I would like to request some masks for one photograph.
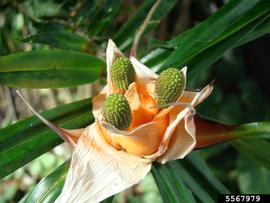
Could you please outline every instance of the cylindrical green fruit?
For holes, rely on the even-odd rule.
[[[130,107],[128,102],[124,96],[120,94],[116,93],[113,93],[106,98],[104,103],[103,106],[103,113],[106,121],[108,122],[120,130],[123,130],[129,127],[131,123],[132,119],[132,116]]]
[[[111,76],[112,82],[116,87],[117,89],[126,91],[131,83],[135,81],[135,78],[136,76],[134,68],[131,63],[130,60],[124,57],[120,57],[116,58],[111,67]]]
[[[161,106],[171,103],[175,102],[180,96],[184,90],[185,84],[185,78],[183,72],[175,68],[168,68],[161,73],[158,78],[155,85],[155,92],[158,105]]]

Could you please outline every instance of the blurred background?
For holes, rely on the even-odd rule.
[[[88,11],[92,9],[90,1],[72,1],[50,0],[46,1],[38,0],[25,0],[21,1],[11,0],[0,0],[0,57],[15,52],[54,48],[59,45],[52,46],[46,45],[46,39],[41,39],[39,43],[31,43],[31,35],[48,29],[55,30],[68,26],[71,31],[87,38],[88,42],[82,49],[103,59],[106,45],[102,43],[112,36],[139,7],[144,1],[127,0],[122,2],[118,7],[118,14],[111,13],[115,16],[107,29],[98,31],[95,27],[99,20],[99,16],[87,16]],[[208,71],[203,73],[196,82],[189,84],[189,88],[199,89],[215,78],[214,91],[206,101],[198,107],[198,112],[203,115],[228,124],[237,124],[255,121],[270,121],[270,90],[269,83],[270,69],[269,65],[270,41],[269,34],[228,52]],[[263,167],[257,164],[240,154],[229,144],[222,145],[199,151],[205,159],[214,173],[233,193],[270,193],[270,172]],[[155,42],[159,44],[192,27],[204,20],[225,3],[221,0],[180,0],[172,10],[153,32],[144,37],[140,44],[139,57],[143,57],[154,48]],[[43,155],[7,177],[0,181],[0,203],[9,202],[18,202],[35,184],[70,157],[70,148],[63,144]],[[102,74],[99,81],[92,84],[73,88],[43,89],[22,89],[21,91],[31,103],[36,110],[40,112],[68,102],[91,97],[99,92],[104,84],[105,74]],[[4,127],[20,119],[30,116],[31,114],[15,93],[15,89],[5,86],[0,86],[0,126]],[[159,192],[151,175],[149,175],[142,183],[118,195],[113,201],[117,202],[162,202]],[[91,38],[85,33],[92,33]],[[103,9],[101,5],[97,10]],[[222,161],[218,158],[222,155]]]

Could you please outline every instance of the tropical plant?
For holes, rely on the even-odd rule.
[[[269,101],[263,92],[269,91],[259,87],[268,83],[261,82],[259,86],[246,76],[245,61],[242,46],[269,33],[270,29],[270,0],[241,0],[219,1],[151,0],[141,1],[139,7],[125,1],[115,0],[87,1],[88,0],[72,1],[51,0],[47,1],[34,0],[8,1],[0,3],[0,78],[0,85],[15,88],[51,88],[74,87],[99,81],[100,86],[104,85],[105,71],[104,49],[110,37],[124,53],[130,51],[143,63],[158,73],[169,67],[188,67],[187,88],[199,87],[215,78],[213,94],[196,110],[206,118],[197,117],[195,121],[206,126],[204,133],[210,143],[219,143],[214,141],[226,131],[236,140],[209,148],[194,151],[182,160],[172,161],[165,164],[154,163],[151,171],[164,202],[215,202],[218,194],[237,193],[269,193],[270,173],[270,145],[268,141],[270,134],[270,114]],[[63,142],[61,138],[47,127],[34,115],[0,129],[0,177],[5,177]],[[94,122],[90,98],[59,106],[41,113],[46,119],[64,128],[72,129],[85,127]],[[61,192],[70,163],[68,159],[64,164],[55,169],[52,173],[39,182],[20,202],[53,202]],[[198,11],[199,19],[193,16],[188,17],[191,22],[182,22],[187,16],[188,7],[183,7],[188,3],[193,9],[193,14]],[[258,78],[259,72],[266,71],[262,78],[266,80],[268,71],[259,69],[262,62],[258,62],[254,75]],[[164,28],[167,36],[162,37],[159,32]],[[261,51],[261,57],[264,61],[268,55]],[[183,14],[174,17],[180,7]],[[112,198],[103,201],[111,202]],[[198,25],[194,20],[201,21]],[[30,46],[32,51],[26,51]],[[210,8],[216,8],[215,12]],[[252,174],[257,174],[257,178]]]

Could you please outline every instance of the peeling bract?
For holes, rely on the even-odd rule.
[[[72,158],[71,164],[63,190],[56,202],[99,202],[137,183],[144,178],[151,168],[152,161],[156,161],[163,164],[169,161],[183,158],[192,151],[196,144],[196,127],[194,123],[194,114],[193,109],[200,103],[207,98],[213,89],[212,84],[208,85],[199,92],[187,91],[183,91],[175,103],[176,104],[160,109],[155,98],[155,85],[158,75],[153,72],[147,67],[134,57],[129,58],[135,70],[136,74],[135,82],[131,83],[123,94],[127,100],[130,106],[132,117],[132,121],[129,127],[124,130],[119,130],[105,120],[102,112],[103,104],[107,96],[118,92],[111,79],[110,68],[117,57],[125,57],[123,53],[118,49],[112,40],[109,40],[106,52],[107,78],[107,84],[100,93],[92,99],[95,122],[84,130],[82,134],[73,141],[77,142]],[[186,80],[187,66],[180,70]]]

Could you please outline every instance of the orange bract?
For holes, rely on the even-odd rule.
[[[188,109],[187,105],[195,106],[207,97],[210,93],[212,89],[212,85],[208,86],[200,92],[184,91],[177,101],[179,105],[167,107],[159,111],[155,97],[154,91],[157,75],[150,70],[136,59],[132,57],[130,59],[133,66],[136,72],[136,81],[130,85],[128,89],[124,94],[130,105],[133,119],[130,127],[124,131],[120,131],[110,124],[105,122],[102,113],[102,105],[107,95],[114,93],[117,91],[112,84],[110,76],[110,68],[116,58],[123,55],[121,52],[110,39],[107,50],[107,79],[108,85],[104,88],[102,92],[93,99],[93,112],[97,122],[101,127],[102,130],[101,135],[110,144],[120,150],[125,151],[130,154],[146,158],[156,159],[161,162],[168,161],[168,157],[166,157],[166,152],[169,146],[170,159],[181,158],[185,156],[194,147],[196,142],[195,135],[195,127],[193,124],[193,116],[190,107]],[[181,70],[186,78],[186,67]],[[174,142],[179,142],[179,139],[183,141],[176,145]],[[173,149],[176,147],[182,149]],[[172,149],[175,153],[171,153]]]
[[[98,202],[131,186],[139,182],[150,171],[151,167],[152,161],[157,161],[163,163],[168,161],[185,157],[196,145],[196,127],[194,123],[194,115],[193,108],[207,97],[212,91],[212,85],[208,85],[201,92],[184,91],[177,101],[177,105],[170,106],[159,111],[155,97],[154,88],[158,76],[132,56],[130,60],[136,72],[136,80],[131,84],[126,92],[121,92],[126,98],[129,103],[132,114],[132,122],[129,128],[124,131],[120,131],[110,124],[106,122],[103,116],[103,104],[107,96],[118,91],[112,83],[110,76],[110,68],[114,60],[120,56],[124,56],[111,40],[109,41],[106,53],[107,71],[107,86],[92,100],[93,106],[93,114],[95,118],[95,122],[84,130],[72,131],[69,136],[73,141],[77,143],[73,153],[71,164],[63,190],[56,202]],[[186,78],[186,67],[181,70]]]

